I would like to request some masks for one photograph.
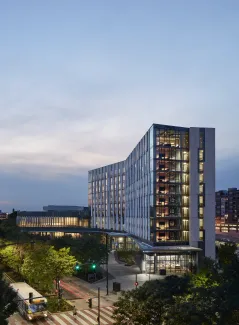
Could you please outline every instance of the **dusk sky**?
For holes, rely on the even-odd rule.
[[[0,138],[0,209],[9,212],[12,208],[24,210],[42,209],[42,205],[57,204],[87,205],[87,170],[125,159],[152,123],[186,126],[216,127],[216,153],[217,179],[216,188],[239,187],[239,63],[239,0],[114,0],[40,0],[1,0],[0,5],[0,100],[1,117]]]

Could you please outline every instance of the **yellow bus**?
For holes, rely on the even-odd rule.
[[[19,312],[22,316],[31,321],[37,318],[45,318],[48,316],[47,307],[47,299],[44,297],[29,285],[27,283],[23,282],[17,282],[19,283],[15,283],[9,284],[12,288],[17,294],[16,300]]]

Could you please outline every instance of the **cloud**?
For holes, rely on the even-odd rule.
[[[157,91],[157,87],[147,88],[144,94],[140,87],[132,92],[126,91],[123,97],[122,89],[108,94],[96,94],[72,97],[67,92],[41,86],[38,94],[29,81],[28,86],[22,87],[19,101],[15,101],[6,94],[3,105],[5,109],[2,118],[2,127],[0,131],[0,170],[8,172],[24,172],[48,177],[67,173],[86,175],[88,170],[125,159],[133,149],[152,123],[156,123],[186,126],[210,126],[210,120],[203,124],[204,118],[196,108],[205,104],[207,100],[199,98],[199,91],[191,87],[190,95],[186,93],[186,85],[181,84],[180,88],[174,90],[174,96],[170,96],[168,86],[157,85],[161,91]],[[227,154],[234,152],[235,139],[229,142],[223,137],[224,133],[218,132],[218,148],[219,160],[227,149]],[[196,93],[198,100],[197,105],[193,102]],[[191,108],[194,104],[195,108],[192,115]]]
[[[131,70],[127,72],[128,64],[124,61],[117,65],[112,59],[108,61],[102,56],[91,64],[90,58],[84,58],[80,61],[65,62],[61,69],[51,68],[48,73],[31,74],[28,69],[25,74],[19,72],[0,79],[0,87],[3,93],[0,97],[1,117],[0,140],[0,171],[9,173],[20,174],[24,173],[38,177],[57,177],[61,174],[87,175],[88,170],[119,161],[124,160],[130,153],[148,129],[154,123],[184,126],[211,126],[217,128],[217,157],[219,161],[225,154],[230,155],[237,153],[237,138],[239,134],[236,118],[229,122],[227,112],[222,108],[231,103],[221,90],[219,94],[212,81],[205,80],[205,76],[192,69],[185,70],[184,74],[170,75],[160,64],[155,71],[155,67],[148,61],[141,69],[132,62]]]
[[[0,201],[0,205],[3,206],[1,205],[5,206],[8,206],[13,204],[13,202],[11,201]]]
[[[46,177],[42,178],[37,175],[39,174],[29,175],[25,173],[20,174],[16,173],[10,173],[0,172],[0,180],[1,184],[8,184],[0,188],[0,197],[3,198],[0,203],[0,209],[4,211],[10,212],[13,208],[23,210],[41,210],[44,205],[51,204],[56,204],[63,205],[67,204],[72,205],[82,205],[87,206],[87,175],[84,176],[67,174],[60,174],[56,177]],[[8,197],[8,201],[4,199]]]

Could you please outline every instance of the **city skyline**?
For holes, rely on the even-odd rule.
[[[239,186],[237,139],[239,135],[237,124],[239,114],[237,110],[238,101],[237,86],[239,77],[237,64],[238,46],[235,41],[239,24],[239,5],[237,1],[226,3],[222,1],[202,1],[198,3],[174,1],[148,4],[144,1],[123,1],[119,3],[90,1],[83,3],[72,1],[70,5],[63,1],[53,1],[49,4],[36,4],[26,0],[1,3],[0,26],[5,32],[0,41],[1,74],[0,79],[1,90],[0,103],[2,110],[0,135],[0,179],[2,184],[0,194],[0,209],[4,211],[15,209],[37,210],[48,204],[87,205],[87,171],[123,160],[150,126],[154,123],[170,125],[216,127],[216,190]]]

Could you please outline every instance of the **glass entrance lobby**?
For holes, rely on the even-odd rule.
[[[196,252],[184,253],[185,254],[173,252],[175,253],[168,253],[144,254],[144,260],[142,261],[142,265],[145,273],[158,274],[166,275],[167,274],[175,274],[179,273],[182,274],[190,272],[191,273],[196,271]]]

